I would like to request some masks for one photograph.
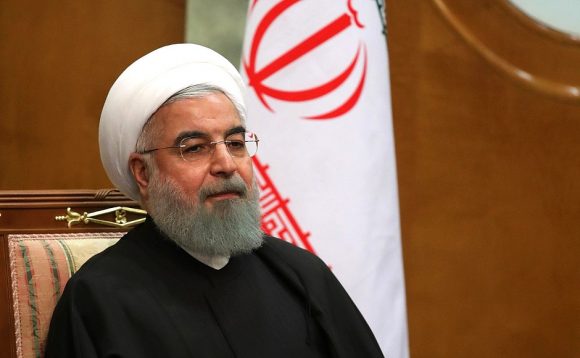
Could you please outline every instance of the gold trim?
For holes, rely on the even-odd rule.
[[[580,101],[580,87],[564,83],[557,82],[546,78],[535,75],[519,68],[505,59],[496,54],[473,34],[467,28],[458,18],[447,5],[444,0],[432,0],[437,9],[454,29],[467,43],[471,47],[488,62],[512,78],[529,86],[536,90],[546,93],[553,96],[576,101]]]
[[[72,211],[70,207],[67,208],[66,215],[54,217],[56,221],[67,221],[67,225],[70,229],[73,225],[82,224],[87,224],[91,223],[118,228],[127,228],[141,223],[145,221],[145,218],[135,219],[137,220],[127,221],[126,212],[137,214],[146,215],[147,213],[145,210],[118,206],[90,213],[85,212],[82,214]],[[102,220],[95,217],[107,214],[114,213],[115,215],[115,221]]]

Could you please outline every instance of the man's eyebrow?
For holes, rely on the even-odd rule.
[[[182,132],[175,138],[174,143],[175,146],[179,146],[182,140],[186,138],[209,138],[209,135],[206,133],[198,131],[186,131]]]
[[[245,128],[242,126],[239,126],[232,128],[226,131],[225,136],[226,137],[233,135],[233,134],[244,133],[246,132],[246,128]]]
[[[182,140],[186,138],[205,138],[211,140],[209,135],[207,133],[199,131],[184,131],[177,136],[174,141],[174,146],[179,146]],[[235,134],[242,133],[246,133],[246,128],[242,126],[236,126],[226,131],[224,137],[227,137]]]

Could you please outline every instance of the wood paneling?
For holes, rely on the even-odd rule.
[[[411,352],[411,357],[577,357],[580,350],[580,294],[578,260],[580,249],[580,102],[576,96],[555,91],[529,79],[515,76],[488,57],[477,45],[483,45],[490,54],[524,72],[553,84],[565,84],[572,88],[580,85],[580,46],[575,42],[548,35],[519,19],[501,0],[462,1],[458,0],[407,0],[387,2],[391,75],[398,168]],[[471,43],[444,11],[449,11],[476,41]]]
[[[31,2],[27,1],[8,0],[1,3],[0,18],[0,189],[34,189],[99,188],[111,186],[100,163],[97,139],[99,116],[108,90],[116,78],[127,65],[144,54],[160,46],[184,41],[185,0],[131,0],[125,1],[103,0],[98,1],[74,0]]]

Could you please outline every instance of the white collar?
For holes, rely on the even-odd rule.
[[[230,257],[228,256],[209,256],[203,255],[184,249],[184,250],[194,258],[204,264],[216,270],[220,270],[228,264]]]

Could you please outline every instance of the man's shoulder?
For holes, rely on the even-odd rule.
[[[139,247],[137,237],[141,235],[139,229],[135,228],[124,235],[119,241],[101,252],[94,255],[85,262],[71,278],[73,281],[102,278],[107,279],[111,277],[122,277],[133,269],[139,258]]]
[[[302,259],[315,259],[319,260],[318,257],[309,251],[292,244],[284,240],[274,237],[266,235],[264,238],[264,247],[274,250],[280,254],[293,256]]]
[[[264,241],[264,245],[260,248],[259,253],[265,256],[271,256],[275,259],[282,260],[294,268],[301,268],[305,270],[309,270],[324,271],[329,270],[327,266],[318,256],[311,252],[302,248],[296,246],[288,242],[281,239],[269,236],[265,236]]]
[[[127,244],[125,235],[116,243],[91,257],[72,275],[71,280],[73,282],[90,278],[96,278],[104,276],[114,276],[117,272],[122,271],[122,268],[128,264],[128,256],[123,254],[128,250],[124,248]]]

